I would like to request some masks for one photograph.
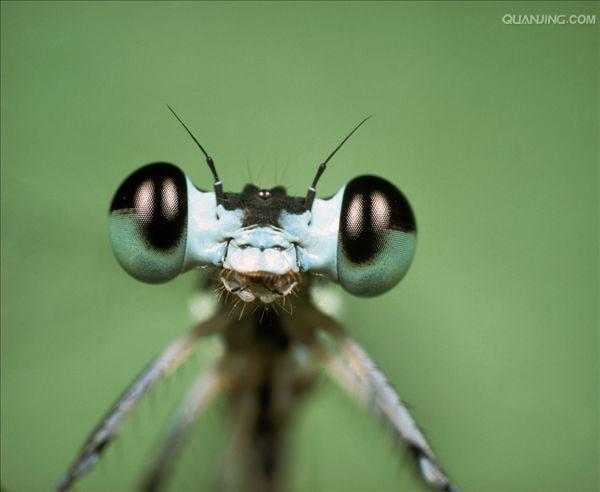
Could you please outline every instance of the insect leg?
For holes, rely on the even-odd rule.
[[[322,313],[318,313],[319,321],[317,326],[333,337],[336,346],[333,350],[324,343],[320,344],[319,352],[328,373],[331,377],[369,409],[371,409],[388,424],[396,436],[406,443],[409,451],[417,464],[423,480],[437,490],[455,492],[459,489],[454,487],[438,462],[430,446],[409,411],[385,376],[359,344],[346,334],[344,329],[338,322]]]
[[[140,399],[154,387],[156,383],[173,372],[179,365],[187,359],[198,339],[222,328],[222,321],[216,317],[199,324],[189,333],[177,339],[168,346],[158,357],[151,361],[122,394],[90,434],[70,467],[57,486],[57,491],[61,492],[69,490],[74,482],[87,474],[99,459],[101,454],[116,437],[126,416],[136,407]]]
[[[179,409],[169,431],[161,446],[160,452],[145,475],[141,484],[140,490],[147,492],[154,492],[164,488],[171,472],[173,463],[188,435],[189,428],[225,385],[225,375],[216,367],[201,375],[200,375],[187,395],[182,405]]]

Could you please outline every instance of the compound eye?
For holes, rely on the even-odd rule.
[[[338,279],[343,287],[352,294],[360,296],[374,296],[389,290],[399,282],[406,273],[414,255],[416,240],[416,223],[410,204],[401,192],[390,182],[375,176],[360,176],[349,182],[345,188],[342,204],[338,237],[337,262]]]
[[[136,279],[150,283],[159,283],[168,281],[180,273],[184,262],[186,249],[188,205],[187,182],[185,175],[178,167],[168,163],[159,162],[147,165],[134,172],[119,187],[111,203],[109,217],[109,238],[116,258],[122,267]]]

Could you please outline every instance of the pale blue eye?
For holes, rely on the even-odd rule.
[[[109,236],[115,256],[122,267],[136,279],[151,283],[160,283],[170,280],[182,271],[186,250],[188,205],[186,177],[182,171],[174,165],[166,163],[154,163],[142,167],[129,176],[118,189],[111,204],[109,218]]]
[[[390,182],[375,176],[361,176],[352,180],[345,188],[340,217],[337,256],[337,272],[340,283],[350,293],[360,296],[374,296],[389,290],[397,284],[407,272],[415,252],[416,240],[416,225],[413,213],[409,203],[402,193]]]

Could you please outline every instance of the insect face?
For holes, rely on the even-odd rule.
[[[393,287],[407,271],[414,253],[415,239],[415,220],[407,200],[390,182],[374,176],[364,176],[353,179],[329,200],[314,199],[310,210],[305,209],[305,198],[288,196],[285,189],[281,186],[266,190],[248,184],[241,193],[224,193],[218,204],[216,193],[198,190],[178,167],[166,163],[155,163],[140,168],[127,178],[118,189],[111,206],[109,233],[115,256],[124,269],[138,280],[155,283],[168,281],[184,271],[197,267],[216,267],[222,269],[220,279],[224,288],[246,302],[258,300],[266,304],[291,293],[298,286],[302,273],[318,273],[338,282],[348,291],[356,295],[376,295]]]

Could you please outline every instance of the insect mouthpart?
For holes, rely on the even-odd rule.
[[[265,272],[250,272],[242,273],[234,270],[222,269],[220,276],[220,280],[225,289],[229,292],[236,295],[244,302],[252,302],[258,299],[263,303],[267,304],[291,294],[298,285],[300,277],[298,273],[291,271],[284,274],[276,274]]]

